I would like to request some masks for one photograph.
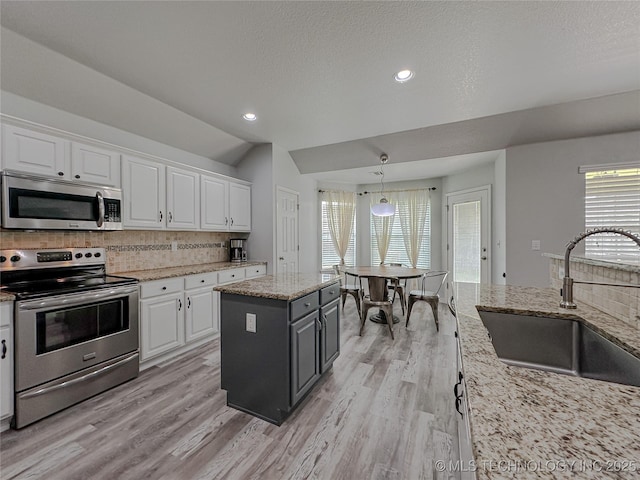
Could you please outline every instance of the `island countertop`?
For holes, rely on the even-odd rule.
[[[582,319],[599,332],[631,352],[640,353],[640,330],[584,304],[571,311],[560,309],[558,291],[549,289],[456,283],[454,287],[462,360],[470,412],[471,441],[478,479],[529,478],[556,478],[560,475],[573,475],[577,478],[637,478],[640,464],[640,388],[595,380],[506,365],[498,359],[476,308],[509,313]]]
[[[221,285],[214,287],[214,290],[224,293],[281,300],[289,301],[339,281],[339,277],[332,274],[323,274],[313,273],[303,274],[292,273],[288,274],[282,274],[270,275],[226,285]]]

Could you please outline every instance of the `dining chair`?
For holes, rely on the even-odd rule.
[[[340,290],[342,305],[342,309],[344,310],[347,295],[352,295],[355,301],[359,317],[361,314],[361,307],[362,289],[360,283],[359,277],[355,275],[352,275],[344,271],[345,266],[341,265],[334,265],[333,268],[336,275],[342,276]]]
[[[369,293],[362,296],[362,306],[361,323],[360,336],[362,335],[367,318],[367,314],[370,308],[375,307],[380,308],[380,314],[385,316],[392,339],[394,339],[393,326],[393,305],[388,296],[387,285],[387,279],[376,276],[361,276],[361,278],[366,278],[368,282],[368,287]]]
[[[413,306],[418,301],[425,301],[431,306],[436,326],[436,330],[439,331],[438,311],[439,299],[439,293],[446,280],[448,273],[447,271],[431,271],[423,274],[421,281],[421,289],[409,291],[406,326],[408,326],[409,321]]]
[[[405,314],[405,307],[406,303],[405,296],[406,280],[402,281],[396,278],[389,278],[388,290],[393,290],[392,304],[395,300],[396,294],[399,296],[403,315]],[[401,263],[389,263],[388,266],[399,267],[405,266]]]

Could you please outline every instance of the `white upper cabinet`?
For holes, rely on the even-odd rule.
[[[38,175],[58,178],[81,183],[88,183],[106,186],[120,187],[120,154],[114,151],[95,146],[68,140],[52,135],[11,125],[4,124],[3,129],[3,168]]]
[[[166,210],[165,205],[166,200],[165,189],[165,166],[157,162],[130,156],[124,155],[122,159],[122,179],[124,206],[124,212],[123,227],[131,229],[162,229],[165,225]]]
[[[201,214],[200,227],[202,230],[225,231],[229,230],[229,203],[228,199],[229,193],[229,183],[225,180],[209,176],[201,175]]]
[[[191,230],[198,229],[200,224],[200,175],[192,172],[172,167],[167,167],[167,228],[181,230]]]
[[[251,231],[251,190],[250,186],[231,182],[229,185],[229,209],[230,223],[229,230],[233,232],[247,231]]]
[[[70,142],[58,137],[10,125],[3,125],[2,129],[3,137],[3,168],[39,175],[62,178],[70,176],[67,166],[68,151]]]
[[[108,186],[120,187],[120,154],[116,152],[93,146],[75,142],[72,142],[71,149],[71,176],[78,181],[98,184]]]

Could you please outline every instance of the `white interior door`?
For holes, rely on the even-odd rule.
[[[490,283],[491,275],[491,245],[490,234],[491,214],[490,210],[491,188],[490,185],[475,189],[447,194],[447,258],[450,281],[477,283]]]
[[[276,191],[277,201],[277,210],[276,214],[277,228],[276,251],[277,258],[276,267],[276,273],[297,273],[299,269],[298,215],[299,193],[279,186]]]

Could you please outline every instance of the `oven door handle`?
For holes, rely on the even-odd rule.
[[[128,357],[89,373],[78,378],[63,382],[47,387],[42,388],[35,391],[20,395],[22,399],[30,398],[46,394],[50,392],[71,386],[88,380],[95,377],[106,373],[113,369],[138,357],[138,353],[136,352]]]
[[[115,298],[137,292],[138,287],[136,285],[103,290],[97,292],[82,294],[74,294],[50,298],[30,300],[19,301],[17,305],[19,310],[38,310],[52,307],[67,306],[71,306],[84,303],[91,302],[107,298]]]
[[[96,197],[98,204],[98,216],[97,225],[98,227],[102,227],[104,223],[105,215],[105,208],[104,199],[102,193],[98,191],[97,193],[96,191]]]

